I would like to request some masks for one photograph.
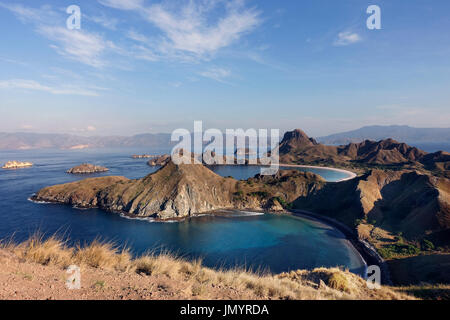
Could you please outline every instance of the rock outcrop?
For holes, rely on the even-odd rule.
[[[89,174],[94,173],[105,172],[109,171],[109,169],[105,167],[93,165],[91,164],[81,164],[81,165],[74,167],[68,170],[67,173],[74,174]]]
[[[29,162],[10,161],[9,161],[4,165],[3,164],[2,169],[17,169],[22,168],[29,167],[33,166],[33,163]]]
[[[171,156],[167,154],[159,156],[157,156],[148,161],[148,165],[151,166],[163,166],[167,164],[171,159]]]

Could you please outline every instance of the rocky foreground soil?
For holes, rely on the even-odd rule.
[[[208,299],[220,300],[296,299],[380,299],[384,300],[399,299],[413,299],[412,297],[385,287],[378,290],[370,290],[363,279],[346,271],[320,268],[312,271],[298,271],[277,275],[256,275],[244,271],[234,270],[221,272],[203,267],[197,262],[188,262],[168,256],[156,257],[143,257],[133,261],[125,254],[112,254],[110,250],[98,245],[77,253],[60,248],[51,239],[49,243],[29,244],[11,249],[0,249],[0,300],[28,299],[33,300],[96,300],[100,299],[117,300],[143,300]],[[66,271],[67,265],[76,263],[81,267],[81,289],[68,289],[65,282],[69,276]]]

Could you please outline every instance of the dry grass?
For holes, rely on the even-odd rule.
[[[113,270],[119,278],[124,273],[137,273],[147,277],[163,277],[178,282],[191,297],[197,299],[208,299],[212,290],[222,289],[234,292],[244,299],[407,299],[411,298],[407,294],[384,287],[379,290],[370,290],[363,279],[349,272],[334,268],[329,269],[319,268],[312,271],[299,270],[275,275],[265,272],[252,272],[243,268],[216,270],[204,267],[201,260],[196,260],[189,262],[167,252],[158,255],[150,253],[132,260],[130,252],[126,249],[119,250],[114,244],[97,241],[83,247],[69,248],[63,240],[53,237],[45,239],[41,236],[34,236],[24,243],[16,245],[9,243],[1,245],[3,249],[11,251],[24,260],[46,265],[55,265],[64,268],[71,264],[75,264],[86,267]]]
[[[124,271],[130,268],[131,264],[131,254],[127,248],[119,250],[113,243],[103,242],[96,240],[89,245],[84,247],[78,246],[76,249],[74,256],[74,262],[78,264],[84,264],[95,268],[112,269]]]
[[[13,248],[13,251],[21,258],[25,260],[34,262],[45,265],[58,265],[64,267],[66,267],[70,265],[73,259],[73,249],[68,247],[64,240],[55,236],[44,239],[42,234],[37,233],[28,240],[17,246],[15,246],[11,243],[7,244],[5,247]]]

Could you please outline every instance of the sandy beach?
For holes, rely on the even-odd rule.
[[[283,164],[279,164],[279,167],[301,168],[325,169],[326,170],[335,171],[344,173],[348,175],[348,177],[338,180],[337,182],[347,181],[355,178],[358,175],[353,172],[347,170],[329,167],[314,166],[306,165]]]

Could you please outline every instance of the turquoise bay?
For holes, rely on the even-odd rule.
[[[187,258],[201,257],[206,265],[212,267],[226,267],[244,266],[255,269],[262,269],[277,273],[294,269],[310,269],[323,266],[327,267],[342,266],[356,273],[363,274],[366,264],[340,231],[311,219],[269,214],[257,214],[245,212],[228,212],[224,215],[195,217],[174,223],[161,223],[153,222],[149,219],[127,219],[115,214],[107,213],[97,209],[81,210],[62,205],[46,204],[37,204],[27,200],[31,195],[42,187],[79,180],[87,176],[71,175],[64,173],[67,169],[83,162],[87,162],[108,167],[110,172],[88,176],[121,175],[131,178],[139,178],[159,169],[147,166],[145,159],[139,160],[131,159],[130,154],[147,152],[162,153],[168,150],[104,150],[71,152],[55,151],[39,151],[1,152],[0,163],[9,160],[31,161],[36,165],[31,168],[11,171],[7,170],[0,171],[0,193],[2,204],[0,211],[0,238],[4,239],[13,236],[16,241],[22,241],[37,230],[49,235],[57,233],[70,239],[71,244],[89,242],[95,239],[112,240],[120,246],[128,246],[136,255],[151,251],[169,250]],[[224,176],[232,176],[238,179],[245,179],[260,172],[258,167],[229,166],[211,168],[217,173]],[[346,177],[345,173],[319,169],[301,169],[314,172],[333,182]]]

